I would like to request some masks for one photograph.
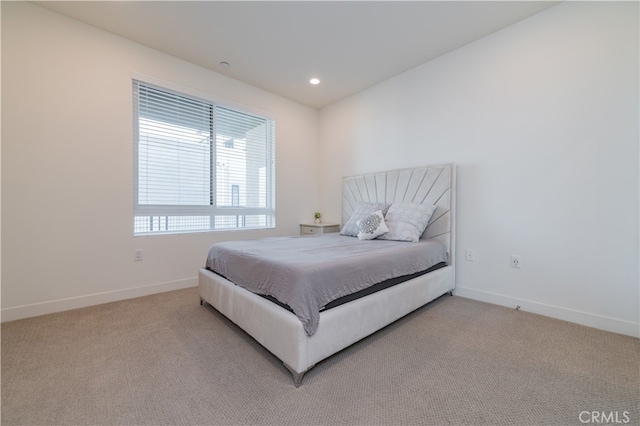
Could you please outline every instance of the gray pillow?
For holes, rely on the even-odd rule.
[[[369,240],[374,239],[388,231],[382,211],[379,210],[374,213],[366,216],[362,219],[356,222],[360,231],[357,235],[359,240]]]
[[[393,203],[388,210],[385,216],[386,225],[390,231],[378,237],[378,239],[418,242],[422,234],[426,228],[433,213],[437,206],[412,203]]]
[[[341,235],[357,237],[357,236],[360,231],[358,227],[357,222],[365,217],[370,215],[380,210],[384,216],[391,205],[386,203],[381,203],[359,202],[353,212],[349,219],[340,232]]]

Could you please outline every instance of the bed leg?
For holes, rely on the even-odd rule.
[[[301,385],[303,379],[304,373],[294,373],[296,372],[292,373],[293,377],[294,385],[298,389]]]
[[[283,361],[283,364],[288,371],[292,374],[295,388],[299,388],[301,386],[304,374],[312,368],[313,366],[309,367],[309,369],[308,369],[303,372],[299,373],[290,367],[285,363]]]
[[[453,292],[451,291],[449,291],[448,294],[449,296],[453,296]]]
[[[202,306],[204,303],[204,301],[201,297],[200,299],[200,305]]]

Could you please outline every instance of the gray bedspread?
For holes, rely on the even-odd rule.
[[[300,319],[307,334],[311,335],[317,330],[320,309],[333,300],[358,291],[385,280],[423,271],[438,263],[447,261],[446,249],[442,243],[434,240],[422,240],[416,243],[381,240],[364,241],[335,233],[314,236],[282,237],[224,242],[215,244],[210,248],[206,263],[207,268],[223,276],[237,285],[258,294],[272,296],[291,307],[296,316]]]

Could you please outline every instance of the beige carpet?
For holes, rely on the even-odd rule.
[[[323,362],[306,374],[302,386],[296,389],[286,368],[273,356],[209,306],[200,307],[196,289],[189,289],[2,324],[2,425],[102,424],[106,425],[163,424],[428,424],[581,425],[580,412],[616,413],[621,423],[627,415],[629,424],[640,424],[640,340],[463,298],[445,296]]]

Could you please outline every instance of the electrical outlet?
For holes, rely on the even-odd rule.
[[[465,259],[468,261],[475,261],[475,251],[472,249],[466,249],[465,252]]]
[[[143,259],[143,253],[142,249],[135,249],[134,252],[134,261],[142,261]]]
[[[520,255],[511,255],[511,267],[514,268],[521,268],[521,259]]]

